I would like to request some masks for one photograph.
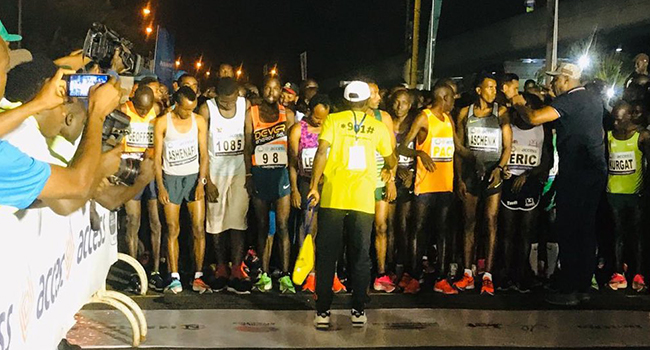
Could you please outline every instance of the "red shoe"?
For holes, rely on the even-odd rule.
[[[626,289],[628,285],[626,279],[624,275],[619,273],[614,273],[608,284],[611,289],[614,290],[622,289]]]
[[[632,287],[636,292],[642,292],[646,289],[646,285],[644,281],[644,277],[642,275],[638,274],[636,274],[633,280]]]
[[[332,288],[333,292],[337,294],[343,292],[347,292],[347,290],[344,284],[343,285],[336,274],[335,274],[333,283]]]
[[[399,287],[404,290],[413,278],[407,273],[404,273],[401,279],[398,284]]]
[[[246,272],[244,267],[244,263],[243,262],[238,266],[233,266],[231,273],[231,279],[234,278],[245,279],[249,278],[248,274]]]
[[[391,293],[395,290],[395,286],[387,275],[384,275],[384,276],[376,278],[373,285],[373,289],[376,291],[383,291],[387,293]]]
[[[483,277],[481,290],[481,294],[484,295],[488,295],[493,296],[494,294],[494,287],[492,279],[489,277]]]
[[[454,287],[461,291],[469,290],[473,290],[475,287],[475,282],[473,277],[471,273],[469,273],[466,271],[461,279],[453,283]]]
[[[420,284],[418,280],[413,278],[412,277],[410,281],[408,284],[404,289],[403,293],[406,294],[417,294],[420,290]]]
[[[435,283],[434,287],[434,291],[448,295],[458,294],[458,290],[451,285],[446,278],[441,280]]]
[[[316,282],[314,273],[310,273],[307,278],[305,282],[302,287],[302,291],[305,292],[310,291],[308,292],[315,293],[315,284]]]

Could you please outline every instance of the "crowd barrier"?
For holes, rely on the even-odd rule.
[[[4,282],[0,289],[0,350],[41,349],[55,349],[74,324],[74,315],[87,303],[102,303],[110,305],[124,312],[132,325],[134,338],[133,345],[137,347],[146,335],[146,322],[137,304],[123,294],[105,290],[105,282],[110,266],[118,260],[117,243],[117,214],[96,205],[101,222],[100,229],[93,231],[90,224],[90,204],[68,216],[59,216],[47,208],[23,210],[12,214],[0,213],[0,274]]]

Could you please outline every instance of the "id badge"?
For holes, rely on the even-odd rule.
[[[366,156],[365,147],[360,145],[356,145],[349,148],[348,170],[362,171],[366,169]]]

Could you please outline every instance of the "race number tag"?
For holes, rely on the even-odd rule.
[[[432,137],[431,142],[430,156],[434,162],[451,162],[453,159],[455,149],[453,137],[444,138],[442,137]]]
[[[127,146],[131,147],[140,148],[154,148],[154,125],[150,123],[132,123],[130,126],[130,133],[126,137],[126,142]]]
[[[286,166],[287,162],[287,152],[286,148],[284,144],[268,144],[255,147],[255,160],[257,166]]]
[[[304,148],[301,153],[302,169],[307,170],[312,170],[315,156],[317,149],[318,148]]]
[[[354,170],[358,171],[366,169],[366,157],[365,146],[356,145],[349,148],[348,170]]]
[[[182,140],[165,141],[165,150],[166,158],[170,166],[178,166],[190,163],[198,158],[198,143],[197,139],[180,139]]]
[[[534,168],[540,165],[541,161],[541,149],[538,147],[522,145],[515,144],[513,143],[512,147],[512,151],[509,162],[509,166],[514,169],[518,169],[529,170]]]
[[[213,137],[211,140],[212,150],[214,155],[228,155],[230,156],[235,155],[239,155],[243,154],[244,146],[244,134],[239,134],[237,135],[229,135],[229,137]]]
[[[500,129],[495,128],[475,127],[469,127],[468,130],[468,140],[469,148],[474,151],[489,152],[499,152],[500,135]]]
[[[414,160],[413,158],[401,155],[399,155],[398,164],[400,167],[405,168],[409,167],[413,164]],[[411,142],[407,147],[407,148],[412,149],[414,148],[414,142]]]
[[[610,174],[615,175],[628,175],[633,174],[637,171],[637,166],[634,152],[621,152],[611,153],[609,161],[609,170]]]

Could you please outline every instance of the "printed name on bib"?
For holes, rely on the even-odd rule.
[[[287,152],[286,147],[284,143],[279,143],[277,144],[270,144],[260,145],[255,148],[255,162],[257,166],[285,166],[287,163]]]
[[[631,152],[621,152],[611,153],[609,161],[609,170],[610,174],[615,175],[628,175],[636,173],[637,166],[634,152],[630,151]]]
[[[215,137],[211,138],[212,144],[212,150],[215,155],[239,155],[243,154],[244,146],[244,137],[243,133],[238,135],[229,135],[229,137]]]
[[[304,148],[301,153],[302,169],[311,171],[313,167],[313,164],[317,148]]]
[[[198,143],[196,139],[180,139],[182,140],[165,141],[165,145],[166,159],[170,166],[178,166],[190,163],[198,158]]]
[[[541,161],[541,149],[537,147],[519,145],[513,144],[512,147],[512,151],[509,162],[509,165],[511,168],[530,169],[537,167]]]
[[[431,140],[431,148],[429,154],[433,161],[438,162],[452,162],[455,149],[454,142],[452,137],[446,138],[433,137]]]
[[[126,137],[126,142],[127,146],[131,147],[146,148],[154,148],[154,125],[149,123],[132,123],[130,126],[130,133]]]
[[[477,127],[469,127],[468,130],[468,140],[469,148],[475,151],[494,152],[498,152],[499,148],[500,138],[500,129],[493,128]]]

